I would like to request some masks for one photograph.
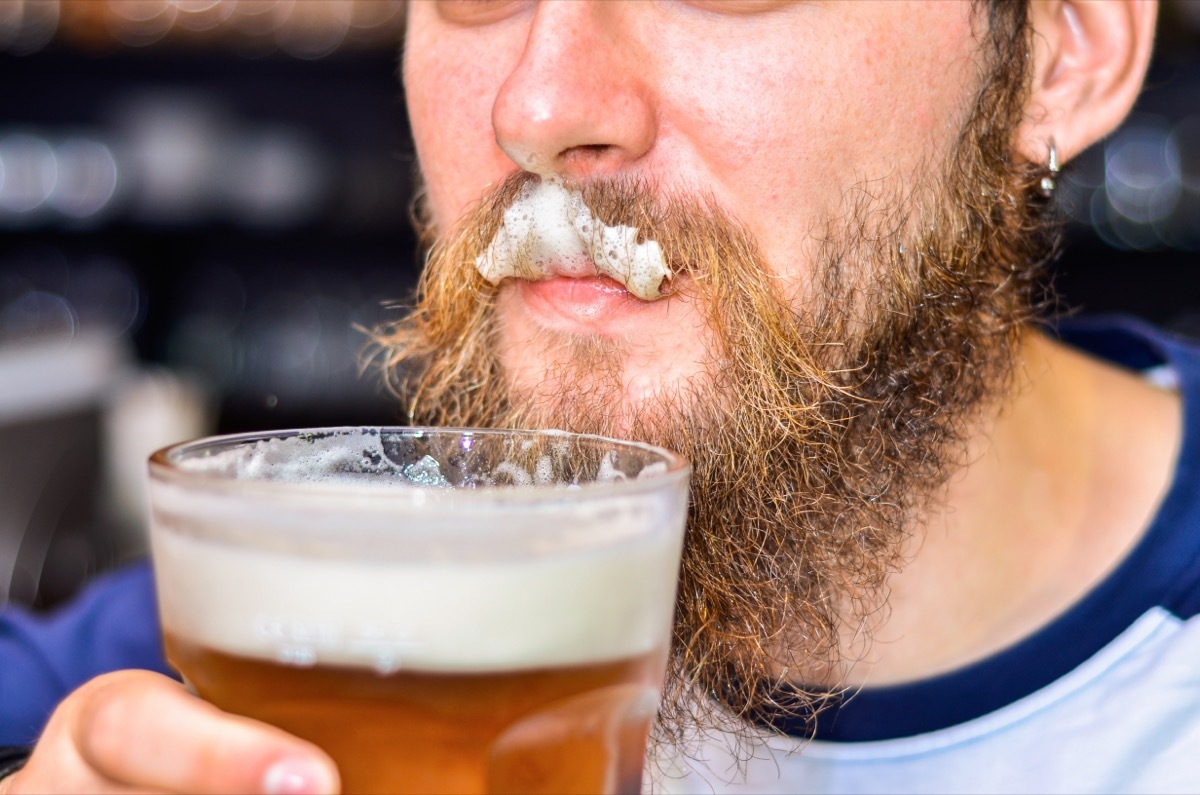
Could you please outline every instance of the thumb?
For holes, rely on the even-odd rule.
[[[124,671],[97,678],[71,695],[54,715],[26,768],[19,774],[31,790],[132,789],[195,793],[252,792],[294,795],[336,792],[340,785],[336,767],[327,754],[314,745],[266,724],[222,711],[186,692],[178,683],[157,674],[141,671]],[[84,777],[67,782],[61,777],[73,770]]]

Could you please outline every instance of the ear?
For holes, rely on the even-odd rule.
[[[1030,98],[1015,141],[1018,153],[1033,163],[1047,163],[1050,140],[1054,142],[1060,162],[1065,162],[1116,128],[1131,109],[1139,93],[1150,58],[1157,8],[1155,0],[1033,0],[1030,7],[1034,64]]]

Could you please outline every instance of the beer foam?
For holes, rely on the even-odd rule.
[[[661,285],[672,277],[664,262],[660,246],[655,240],[638,243],[639,229],[627,225],[609,226],[593,216],[578,190],[566,188],[558,179],[552,177],[526,183],[515,200],[504,212],[502,223],[485,252],[474,262],[480,274],[492,284],[499,284],[504,278],[545,279],[555,275],[586,276],[594,272],[611,277],[639,299],[652,300],[662,297]]]
[[[182,470],[236,480],[255,480],[336,485],[394,486],[399,484],[450,490],[456,487],[443,474],[437,459],[428,454],[412,463],[402,464],[393,461],[384,447],[380,433],[366,428],[269,438],[222,447],[202,456],[188,457],[175,463]],[[553,459],[547,455],[534,460],[532,470],[514,461],[501,461],[489,470],[471,471],[468,482],[456,485],[471,487],[502,485],[578,488],[579,484],[556,475]],[[615,452],[609,451],[600,457],[595,483],[620,482],[629,479],[615,464]],[[668,465],[660,460],[643,466],[636,477],[642,479],[665,473]]]
[[[194,643],[228,653],[306,667],[319,664],[371,668],[383,674],[402,669],[429,671],[490,671],[527,669],[620,659],[667,648],[669,638],[679,551],[678,532],[634,533],[620,544],[571,552],[560,550],[528,559],[457,561],[437,558],[409,561],[367,556],[357,559],[241,548],[175,530],[170,516],[158,511],[153,541],[161,618],[166,631]],[[594,515],[597,531],[604,513]]]
[[[394,484],[398,482],[408,485],[448,489],[452,486],[442,475],[437,460],[429,455],[403,466],[392,461],[385,451],[379,435],[366,432],[337,432],[263,439],[255,442],[225,447],[205,456],[190,457],[177,463],[183,470],[239,480],[264,480],[297,483],[348,484]]]

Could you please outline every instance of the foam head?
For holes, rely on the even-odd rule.
[[[152,546],[164,629],[176,637],[225,652],[297,665],[335,664],[391,671],[401,668],[470,671],[511,670],[630,657],[667,645],[686,507],[687,462],[651,447],[555,433],[474,432],[397,429],[339,429],[209,441],[157,453],[151,464]]]

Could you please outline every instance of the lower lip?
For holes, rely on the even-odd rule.
[[[569,278],[561,277],[538,281],[520,281],[520,289],[529,307],[552,320],[557,320],[597,330],[622,314],[648,306],[652,303],[640,300],[611,278],[599,276],[580,278]]]

